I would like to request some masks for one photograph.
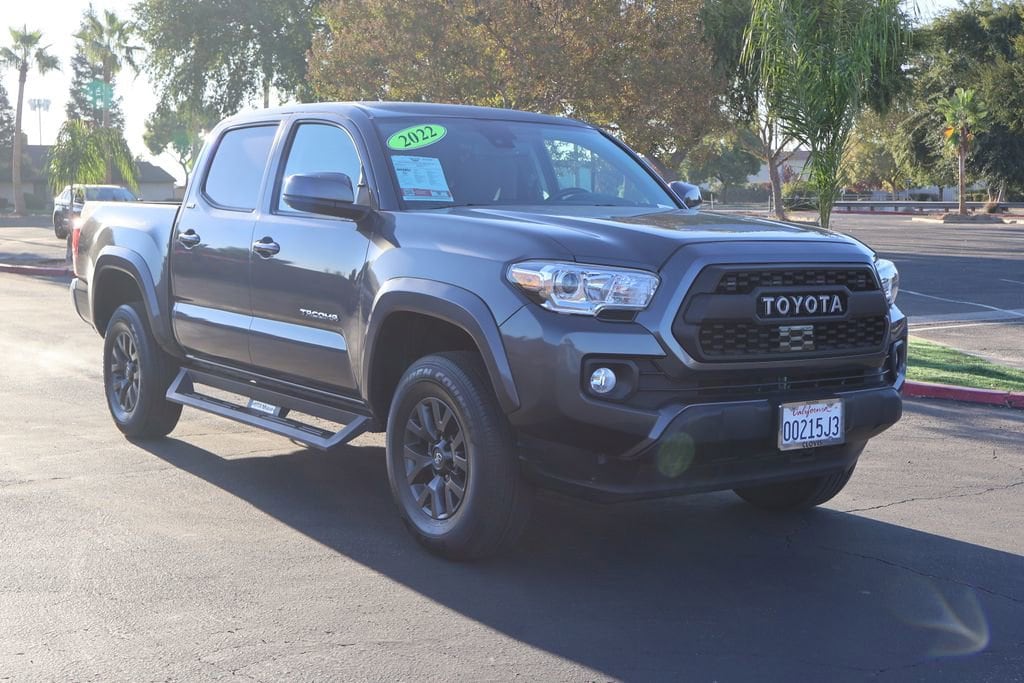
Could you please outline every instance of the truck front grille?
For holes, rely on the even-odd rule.
[[[715,294],[748,294],[760,287],[773,287],[835,285],[846,286],[851,292],[872,291],[878,288],[874,277],[870,270],[865,268],[830,268],[828,269],[767,269],[731,271],[722,275],[715,290]]]
[[[673,334],[690,356],[705,362],[745,362],[826,358],[882,353],[888,332],[888,307],[871,265],[846,263],[820,267],[719,265],[708,266],[696,278],[673,323]],[[840,295],[846,304],[841,315],[806,315],[767,319],[759,317],[759,297],[783,295]]]
[[[886,317],[874,317],[832,322],[819,322],[807,325],[776,324],[764,325],[746,322],[708,322],[700,324],[699,339],[703,354],[710,358],[722,357],[783,355],[790,356],[803,352],[846,351],[853,353],[875,351],[883,345],[886,328]]]

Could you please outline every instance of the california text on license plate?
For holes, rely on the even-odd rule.
[[[835,398],[812,402],[795,402],[780,405],[780,423],[778,443],[779,450],[788,450],[813,448],[844,443],[845,439],[844,428],[844,406],[841,399]]]

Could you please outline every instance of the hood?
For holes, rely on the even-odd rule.
[[[477,224],[471,233],[496,236],[491,230],[499,231],[503,238],[511,238],[515,232],[535,244],[545,238],[558,244],[577,261],[658,270],[680,246],[702,242],[744,241],[832,243],[861,246],[857,241],[844,235],[817,227],[710,212],[612,207],[554,207],[549,209],[532,206],[528,211],[500,208],[481,208],[465,207],[414,213],[421,217],[428,215],[443,217],[450,227],[469,228],[468,222]],[[548,254],[533,254],[544,259]]]

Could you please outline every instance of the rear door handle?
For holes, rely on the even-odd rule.
[[[200,244],[201,238],[195,231],[194,229],[189,229],[178,235],[178,240],[186,249],[190,249]]]
[[[258,254],[261,258],[269,259],[280,252],[280,245],[274,241],[271,237],[267,236],[253,243],[252,250]]]

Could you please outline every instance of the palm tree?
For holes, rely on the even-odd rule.
[[[959,190],[958,213],[966,216],[965,192],[966,188],[965,163],[976,134],[984,129],[987,113],[976,99],[974,89],[957,88],[949,98],[940,100],[938,107],[945,119],[944,138],[948,147],[957,154],[958,162],[958,180]]]
[[[21,189],[22,135],[22,117],[25,86],[29,69],[34,65],[37,72],[41,75],[49,71],[59,69],[58,59],[47,51],[49,46],[39,46],[43,34],[39,31],[29,31],[25,25],[20,31],[12,27],[9,29],[12,40],[12,45],[0,47],[0,63],[16,69],[19,75],[19,82],[16,108],[12,166],[12,182],[14,197],[14,214],[24,214],[24,197]]]
[[[117,167],[126,184],[135,189],[137,185],[134,161],[120,131],[108,128],[91,129],[84,121],[71,119],[62,125],[49,158],[49,178],[51,186],[56,193],[67,185],[98,183],[103,182],[109,162]]]
[[[832,206],[843,184],[841,164],[847,151],[855,119],[874,96],[892,94],[892,86],[898,77],[908,43],[909,30],[898,0],[753,0],[743,51],[743,64],[753,72],[770,114],[777,120],[780,132],[809,150],[809,181],[816,190],[821,226],[829,226]]]
[[[114,12],[105,10],[101,19],[94,14],[87,15],[85,27],[74,37],[81,41],[85,56],[101,67],[104,85],[104,100],[102,126],[107,129],[110,125],[110,98],[112,98],[112,80],[126,64],[137,74],[138,68],[135,59],[135,52],[142,51],[142,47],[128,44],[136,31],[133,22],[120,20]]]

